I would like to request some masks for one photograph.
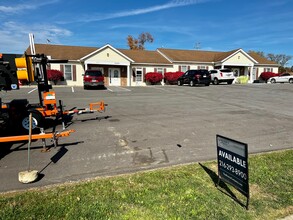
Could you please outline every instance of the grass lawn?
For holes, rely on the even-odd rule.
[[[64,184],[59,186],[41,188],[25,191],[0,194],[0,219],[130,219],[185,219],[276,219],[293,214],[293,149],[249,156],[250,200],[249,211],[243,206],[246,202],[246,198],[231,186],[221,182],[219,189],[214,186],[217,181],[217,165],[216,161],[177,166],[150,171],[111,177],[104,177],[77,183]]]

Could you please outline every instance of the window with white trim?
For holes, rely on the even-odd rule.
[[[143,80],[143,72],[142,68],[137,68],[136,71],[136,82],[142,82]]]
[[[199,66],[199,69],[208,69],[208,66]]]
[[[181,68],[181,72],[186,72],[188,69],[189,68],[185,65],[182,65]]]
[[[72,80],[73,70],[72,65],[64,65],[64,78],[67,80]]]
[[[163,74],[163,68],[157,68],[157,72]]]
[[[264,72],[273,72],[273,68],[264,68]]]

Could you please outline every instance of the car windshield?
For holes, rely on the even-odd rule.
[[[100,71],[89,71],[85,73],[85,75],[92,76],[102,76],[102,72]]]

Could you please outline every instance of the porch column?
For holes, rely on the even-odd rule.
[[[131,86],[131,77],[132,75],[130,71],[130,65],[127,65],[127,86]]]
[[[88,62],[86,62],[88,61],[84,62],[84,70],[87,70],[88,68]]]
[[[254,64],[251,64],[253,65],[249,68],[251,68],[250,71],[250,83],[251,83],[255,82],[253,81],[256,80],[256,74],[254,70]]]

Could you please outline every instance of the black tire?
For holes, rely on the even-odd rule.
[[[219,83],[219,82],[218,78],[214,78],[213,83],[214,85],[218,85]]]
[[[31,112],[32,114],[32,132],[35,133],[40,131],[40,129],[38,128],[44,127],[44,118],[42,114],[39,111],[35,110],[30,110],[22,117],[21,122],[21,127],[23,131],[27,133],[29,130],[29,116]]]
[[[273,84],[277,83],[276,82],[276,80],[274,79],[272,79],[269,81]]]
[[[193,80],[192,79],[189,83],[189,84],[192,88],[195,84]]]
[[[179,80],[178,79],[177,84],[178,86],[182,86],[182,82]]]
[[[211,83],[206,83],[205,86],[209,86],[210,84]]]
[[[290,85],[291,84],[293,83],[293,78],[290,78],[289,81]]]
[[[233,82],[233,80],[231,80],[227,82],[230,86]]]

